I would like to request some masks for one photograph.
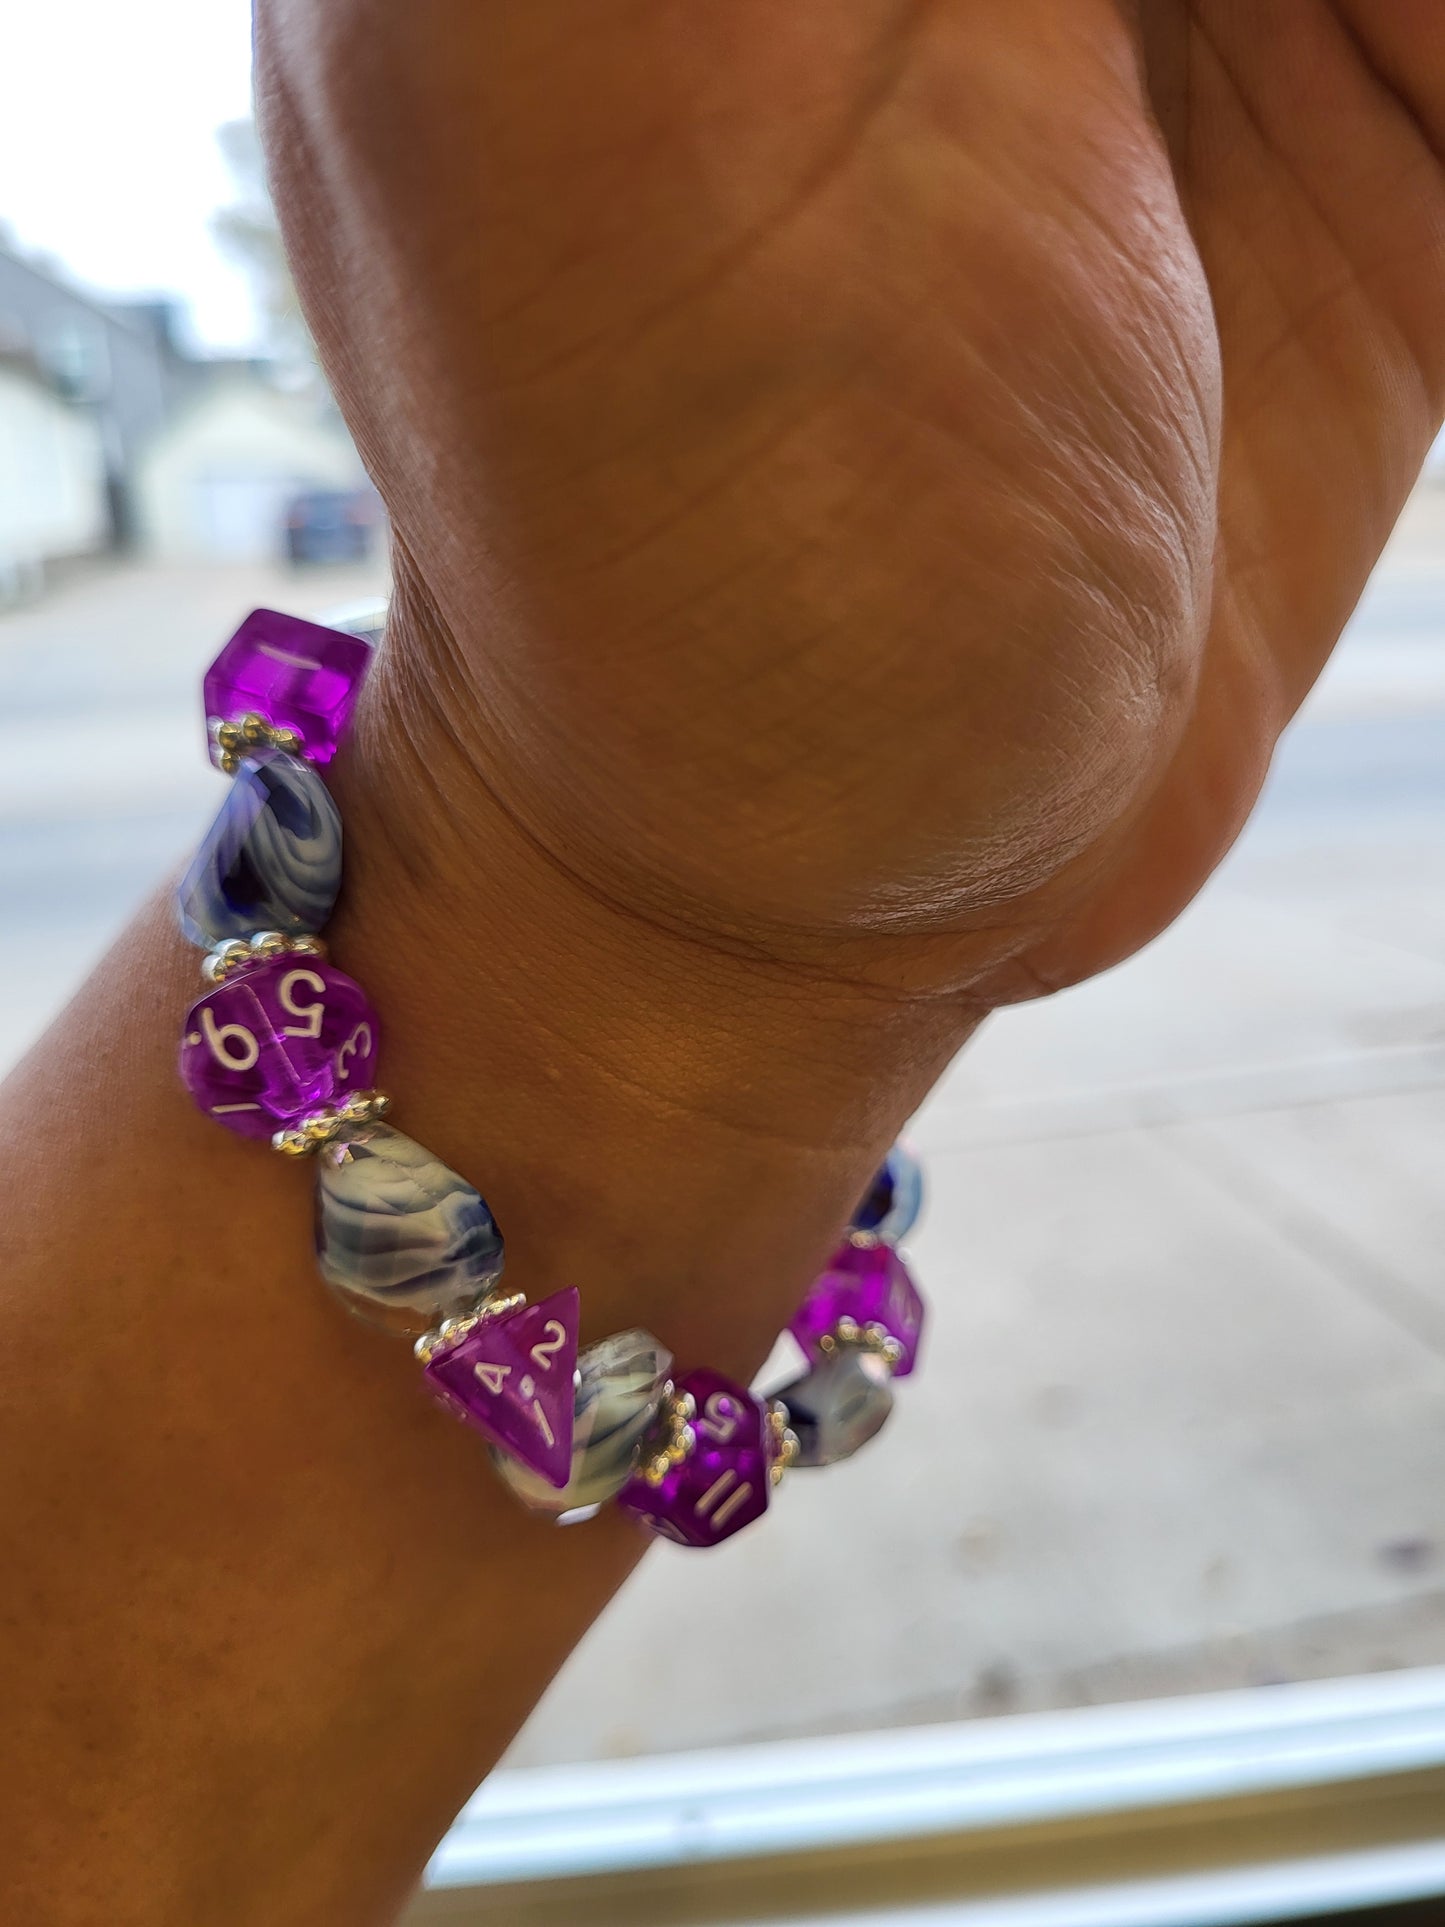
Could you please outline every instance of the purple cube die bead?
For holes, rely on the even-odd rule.
[[[364,992],[352,979],[313,956],[284,954],[238,972],[193,1005],[187,1015],[180,1054],[181,1079],[199,1106],[219,1123],[246,1136],[269,1139],[276,1130],[374,1083],[379,1031],[376,1015]]]
[[[301,739],[303,756],[316,765],[331,761],[351,715],[371,659],[371,647],[362,639],[272,610],[258,609],[248,615],[206,672],[203,688],[208,726],[256,713],[275,728],[292,728]],[[220,754],[211,731],[212,759],[219,765]]]
[[[902,1355],[893,1369],[895,1377],[907,1377],[914,1369],[925,1316],[925,1304],[907,1268],[894,1249],[865,1236],[854,1238],[839,1247],[788,1326],[810,1359],[820,1360],[830,1355],[828,1345],[842,1320],[851,1320],[858,1328],[877,1325],[902,1348]]]
[[[750,1392],[716,1371],[700,1368],[675,1379],[674,1392],[693,1396],[695,1448],[655,1485],[636,1472],[618,1494],[617,1503],[654,1534],[688,1547],[711,1547],[732,1536],[761,1515],[769,1506],[773,1446],[767,1406]]]

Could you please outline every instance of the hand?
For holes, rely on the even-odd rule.
[[[1324,661],[1420,465],[1445,391],[1445,53],[1433,0],[1018,0],[1005,10],[968,0],[498,0],[382,10],[358,0],[260,0],[262,107],[299,282],[329,371],[396,523],[400,592],[393,673],[411,741],[458,739],[492,797],[558,869],[629,913],[813,972],[993,1002],[1087,975],[1149,939],[1199,887],[1256,797],[1275,737]]]

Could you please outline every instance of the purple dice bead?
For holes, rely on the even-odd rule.
[[[750,1392],[715,1371],[700,1368],[676,1378],[674,1392],[690,1394],[696,1404],[694,1449],[655,1485],[636,1473],[618,1493],[617,1502],[652,1533],[689,1547],[711,1548],[759,1517],[768,1508],[774,1447],[767,1406]]]
[[[905,1377],[913,1371],[925,1316],[924,1303],[905,1264],[890,1246],[863,1238],[847,1242],[837,1250],[788,1326],[810,1359],[822,1359],[830,1354],[824,1340],[831,1339],[842,1320],[850,1320],[862,1330],[875,1325],[901,1346],[901,1356],[894,1367],[894,1376]]]
[[[275,728],[292,728],[301,739],[303,756],[316,765],[331,761],[353,709],[372,656],[369,645],[361,639],[272,610],[258,609],[248,615],[209,668],[202,685],[214,762],[221,761],[211,725],[256,713]]]
[[[571,1476],[580,1306],[579,1291],[570,1287],[535,1305],[461,1321],[461,1335],[450,1341],[445,1327],[424,1368],[431,1389],[438,1400],[536,1473],[552,1488],[563,1489]]]
[[[180,1056],[180,1077],[200,1107],[219,1123],[246,1136],[269,1139],[276,1130],[373,1083],[378,1041],[377,1017],[363,990],[352,979],[313,956],[286,953],[239,971],[192,1006],[186,1019]]]

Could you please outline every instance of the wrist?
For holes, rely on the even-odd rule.
[[[585,1339],[635,1323],[649,1327],[680,1356],[750,1374],[838,1233],[886,1148],[972,1026],[954,1002],[903,997],[666,926],[610,899],[530,840],[447,728],[401,648],[381,658],[347,753],[332,778],[347,826],[347,889],[330,933],[339,963],[363,978],[383,1019],[382,1082],[395,1100],[397,1124],[483,1190],[508,1238],[508,1280],[535,1297],[566,1283],[582,1287]]]

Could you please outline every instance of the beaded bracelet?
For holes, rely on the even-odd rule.
[[[178,889],[179,920],[187,939],[207,952],[201,971],[209,989],[188,1011],[180,1054],[180,1077],[200,1107],[229,1129],[316,1164],[316,1245],[321,1276],[354,1314],[410,1336],[432,1395],[484,1435],[501,1478],[526,1505],[566,1522],[592,1516],[612,1498],[652,1533],[689,1546],[714,1546],[763,1513],[787,1465],[824,1466],[847,1457],[880,1430],[892,1408],[891,1381],[914,1370],[925,1306],[895,1246],[917,1219],[923,1185],[917,1160],[901,1142],[890,1152],[837,1249],[788,1327],[807,1362],[802,1374],[766,1397],[708,1368],[673,1374],[671,1354],[648,1332],[632,1329],[579,1350],[580,1294],[568,1287],[535,1304],[502,1289],[504,1240],[481,1194],[384,1119],[390,1100],[374,1086],[379,1022],[361,986],[330,964],[321,935],[342,885],[340,814],[318,771],[335,756],[370,661],[370,646],[359,637],[262,609],[247,617],[203,679],[211,760],[233,780],[226,800]]]

